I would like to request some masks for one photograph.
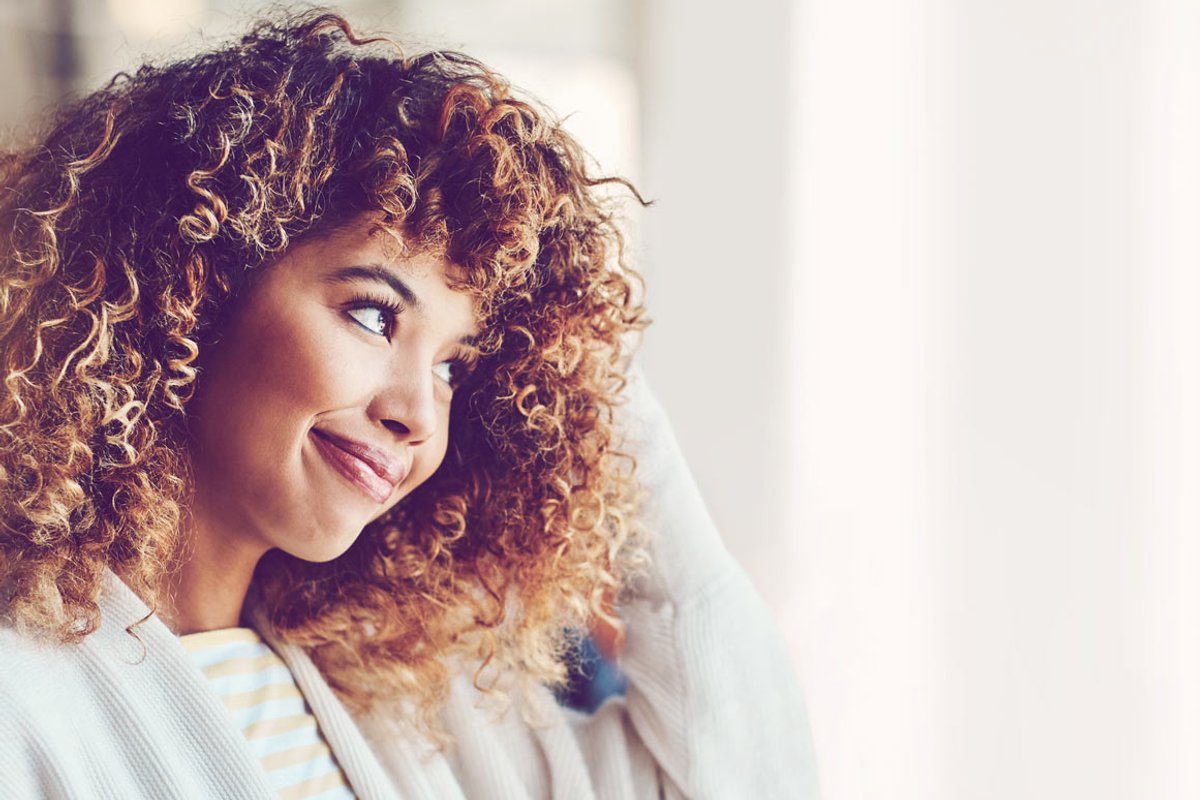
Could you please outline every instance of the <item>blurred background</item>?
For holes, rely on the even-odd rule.
[[[677,0],[349,0],[340,6],[364,28],[396,32],[403,42],[458,48],[481,57],[561,113],[605,170],[629,176],[657,205],[629,212],[634,261],[647,276],[652,326],[643,358],[726,541],[774,609],[805,686],[825,799],[873,798],[1200,798],[1200,47],[1200,3],[1177,0],[759,0],[707,5]],[[65,93],[86,91],[147,58],[172,58],[242,29],[260,4],[219,0],[0,0],[0,126],[15,132]]]

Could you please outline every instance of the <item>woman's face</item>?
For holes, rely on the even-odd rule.
[[[189,409],[196,496],[193,515],[199,535],[223,537],[220,546],[260,552],[276,547],[307,561],[327,561],[343,553],[367,525],[432,475],[446,454],[452,385],[477,328],[472,298],[447,286],[447,265],[432,255],[402,256],[396,239],[363,223],[327,237],[297,243],[267,269],[241,303],[217,344],[204,354],[196,395]]]

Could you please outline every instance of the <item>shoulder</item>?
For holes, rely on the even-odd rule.
[[[101,628],[78,641],[67,642],[26,630],[9,619],[0,620],[0,724],[7,726],[17,721],[27,730],[34,728],[53,735],[74,738],[90,726],[109,726],[121,713],[121,707],[148,694],[150,673],[154,672],[154,652],[148,653],[144,642],[126,632],[110,612],[102,622]]]
[[[75,670],[78,652],[84,644],[67,644],[20,630],[9,621],[0,622],[0,688],[16,683],[27,685],[31,682],[36,684],[51,680],[55,677]]]
[[[9,787],[19,786],[36,796],[63,788],[54,779],[63,752],[77,751],[74,746],[86,736],[90,700],[81,645],[71,645],[41,639],[23,632],[6,622],[0,624],[0,738],[4,743],[0,757],[0,769]]]
[[[92,648],[87,639],[77,644],[68,644],[35,636],[19,630],[9,622],[0,625],[0,724],[10,721],[18,714],[29,714],[36,720],[52,720],[61,718],[63,713],[77,708],[86,693],[88,678],[87,662]]]

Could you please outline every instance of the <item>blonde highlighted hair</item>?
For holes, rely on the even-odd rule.
[[[444,466],[332,562],[315,565],[273,550],[259,563],[252,588],[282,636],[305,647],[346,702],[362,710],[381,700],[412,700],[430,723],[448,687],[448,665],[458,657],[553,682],[563,679],[563,630],[603,611],[602,597],[619,588],[621,574],[642,555],[632,524],[636,488],[630,460],[614,449],[613,408],[623,384],[624,339],[645,325],[637,277],[622,264],[620,234],[597,186],[624,180],[593,177],[579,147],[544,110],[516,97],[504,80],[474,59],[447,51],[405,56],[386,40],[362,39],[336,14],[313,12],[258,26],[238,42],[167,66],[147,66],[60,110],[36,144],[4,153],[0,166],[0,579],[7,616],[29,630],[76,642],[97,628],[102,575],[109,567],[154,606],[162,572],[179,554],[179,529],[193,487],[186,458],[188,402],[199,379],[197,361],[264,264],[296,240],[327,234],[369,213],[419,247],[435,248],[460,268],[483,316],[479,369],[452,401],[450,446]]]

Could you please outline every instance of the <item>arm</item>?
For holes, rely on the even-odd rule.
[[[649,573],[634,580],[630,600],[619,610],[629,629],[622,666],[630,682],[624,702],[629,724],[672,791],[687,797],[816,798],[814,761],[805,709],[795,675],[770,614],[743,572],[724,548],[681,453],[664,412],[636,371],[627,390],[629,402],[618,412],[627,437],[623,447],[637,457],[637,473],[646,490],[642,518],[649,540],[653,562]],[[612,709],[605,707],[592,719],[575,723],[581,737],[611,740],[613,735]]]

